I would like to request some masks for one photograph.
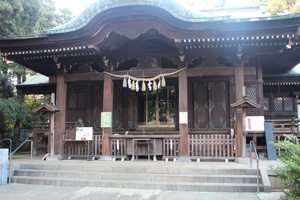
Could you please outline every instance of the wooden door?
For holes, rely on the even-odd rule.
[[[225,82],[198,82],[194,84],[194,128],[224,128],[228,127],[229,112],[228,105],[228,84]]]

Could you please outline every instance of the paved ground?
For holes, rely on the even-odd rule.
[[[195,199],[204,200],[242,200],[278,200],[283,193],[279,192],[265,193],[219,193],[197,192],[167,191],[155,190],[133,189],[104,188],[96,187],[75,187],[55,186],[33,185],[13,184],[0,187],[0,199],[3,200],[68,200],[66,199],[75,200],[144,200],[191,200]]]
[[[72,200],[94,200],[92,199],[109,200],[121,199],[128,200],[190,200],[194,199],[213,200],[225,199],[232,200],[278,200],[283,193],[282,192],[260,193],[259,194],[253,193],[220,193],[198,192],[170,191],[135,189],[108,188],[92,187],[75,187],[55,186],[35,185],[13,184],[0,187],[0,200],[61,200],[71,199]],[[230,168],[234,169],[243,168],[250,168],[249,164],[239,164],[232,162],[207,162],[177,163],[168,161],[169,167],[178,167],[217,168]],[[48,163],[62,165],[95,165],[99,164],[99,161],[77,161],[73,160],[69,161],[41,161],[42,156],[38,157],[34,156],[32,163],[37,164],[46,164]],[[25,154],[26,155],[14,155],[12,163],[30,163],[30,156]],[[117,161],[115,162],[106,162],[102,163],[102,166],[121,165],[136,165],[136,162],[124,161],[126,162]],[[269,165],[283,165],[277,161],[260,160],[260,168],[268,168]],[[140,166],[146,165],[157,166],[165,165],[165,161],[153,162],[138,161]],[[253,160],[253,167],[256,167],[256,162]]]

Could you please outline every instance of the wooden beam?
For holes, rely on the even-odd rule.
[[[187,76],[190,77],[196,77],[215,76],[234,76],[235,74],[235,67],[200,67],[196,68],[191,68],[187,70]],[[256,74],[256,68],[254,67],[248,67],[243,70],[244,76],[255,76]]]
[[[67,90],[67,86],[65,82],[64,81],[64,75],[57,75],[57,80],[56,99],[56,106],[61,109],[61,111],[56,113],[55,122],[55,137],[54,141],[55,143],[55,147],[54,153],[57,155],[61,155],[62,151],[62,142],[63,136],[65,133],[65,128],[66,108],[66,102]]]
[[[187,74],[187,70],[182,70],[184,71],[179,72],[179,113],[187,113],[188,111],[188,87]],[[179,146],[179,157],[187,157],[189,156],[188,147],[189,143],[188,138],[188,123],[180,123],[179,126],[180,139]]]
[[[112,114],[112,120],[113,118],[113,84],[112,77],[106,74],[104,74],[103,97],[103,112],[111,112]],[[102,128],[102,155],[105,156],[110,156],[111,154],[110,149],[110,138],[109,138],[112,134],[112,121],[111,123],[111,127],[109,128]]]
[[[70,82],[87,81],[99,81],[104,79],[103,77],[103,73],[97,72],[93,72],[89,73],[76,73],[65,75],[65,81],[66,83]],[[51,78],[50,80],[53,81],[55,80]]]

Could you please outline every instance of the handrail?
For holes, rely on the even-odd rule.
[[[11,155],[12,144],[12,140],[8,138],[5,138],[1,140],[0,143],[4,141],[10,141],[9,157],[9,173],[8,171],[9,175],[9,185],[11,182],[11,161],[12,153]]]
[[[31,140],[26,140],[21,144],[12,152],[11,156],[18,150],[27,142],[31,142],[31,157],[30,162],[32,162],[33,147],[33,141]]]
[[[256,149],[254,142],[251,140],[250,143],[250,166],[252,169],[252,147],[253,149],[254,150],[257,162],[257,193],[259,193],[259,159]]]

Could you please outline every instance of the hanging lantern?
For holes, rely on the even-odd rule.
[[[142,87],[142,91],[146,91],[146,85],[144,81],[143,80]]]
[[[164,76],[162,78],[162,87],[166,87],[166,82]]]
[[[123,88],[126,88],[127,86],[127,82],[125,77],[124,76],[123,83]]]
[[[133,79],[132,84],[131,90],[135,90],[135,81]]]
[[[157,89],[157,84],[155,80],[153,82],[153,90],[156,91]]]

